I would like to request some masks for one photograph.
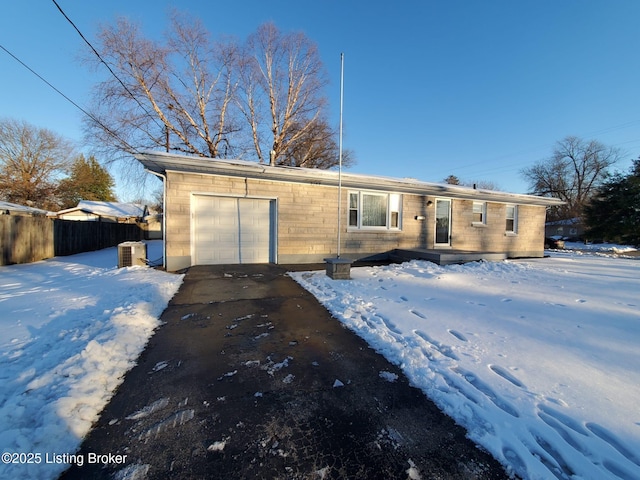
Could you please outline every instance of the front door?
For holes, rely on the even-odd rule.
[[[450,237],[451,231],[451,199],[436,199],[435,230],[435,247],[443,247],[451,245]]]

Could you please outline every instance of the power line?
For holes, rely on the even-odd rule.
[[[510,161],[508,165],[499,165],[486,168],[480,168],[473,170],[469,173],[468,169],[471,167],[478,167],[498,161],[506,159],[511,159],[535,152],[549,147],[551,145],[541,145],[524,149],[510,153],[495,156],[470,163],[461,165],[449,170],[455,173],[462,170],[465,170],[466,175],[477,176],[514,172],[532,164],[531,160]],[[608,133],[618,130],[631,127],[639,123],[639,119],[621,124],[584,133],[580,137],[591,136]],[[640,138],[636,138],[611,144],[612,148],[613,147],[640,142]]]
[[[111,74],[120,84],[128,94],[140,107],[156,124],[160,128],[164,128],[146,108],[142,104],[138,99],[129,89],[125,84],[116,74],[109,65],[102,57],[100,54],[87,39],[71,19],[66,14],[55,0],[52,0],[54,4],[68,22],[76,31],[93,52],[100,61],[108,70]]]
[[[105,125],[97,118],[79,105],[30,67],[2,45],[0,43],[0,48],[33,74],[46,84],[66,100],[99,125],[108,133],[121,142],[132,151],[137,150],[122,139],[115,133]]]

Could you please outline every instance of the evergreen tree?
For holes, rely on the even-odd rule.
[[[62,180],[58,187],[59,196],[61,200],[63,209],[76,206],[80,200],[103,201],[115,201],[116,199],[113,191],[114,181],[112,177],[106,169],[99,164],[95,157],[91,156],[87,159],[81,154],[74,161],[72,165],[69,177]]]
[[[627,176],[619,173],[610,177],[599,189],[597,194],[585,209],[585,220],[587,227],[587,236],[593,239],[598,239],[633,245],[640,245],[640,157],[634,161],[631,171]]]

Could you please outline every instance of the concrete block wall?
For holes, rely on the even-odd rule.
[[[518,205],[516,234],[506,232],[506,204],[487,202],[486,221],[484,225],[473,224],[473,200],[454,200],[452,206],[452,234],[451,241],[453,249],[477,251],[498,252],[506,252],[510,257],[527,256],[542,256],[544,248],[544,223],[546,215],[546,209],[542,206]]]
[[[312,263],[337,254],[337,187],[321,185],[189,173],[167,172],[166,223],[167,268],[174,271],[191,265],[191,208],[192,194],[208,194],[275,199],[277,207],[277,250],[279,263]],[[545,207],[519,205],[517,235],[511,236],[505,234],[505,204],[487,203],[487,225],[479,227],[472,225],[472,201],[452,199],[452,248],[461,250],[506,251],[512,256],[526,256],[543,251]],[[428,206],[427,202],[436,198],[412,194],[402,194],[401,230],[370,231],[348,228],[348,200],[349,188],[342,188],[341,256],[357,259],[387,252],[394,249],[433,248],[434,224],[434,204]]]
[[[166,200],[167,228],[166,236],[168,269],[169,263],[180,268],[190,265],[191,247],[191,194],[208,194],[271,198],[277,201],[278,258],[280,263],[305,263],[321,261],[326,257],[337,255],[337,221],[338,215],[337,188],[329,186],[281,182],[253,179],[173,172],[167,172],[167,196]],[[348,228],[348,188],[342,188],[341,255],[352,258],[361,258],[386,252],[395,248],[426,248],[426,238],[427,220],[416,220],[417,215],[426,217],[426,201],[423,196],[403,194],[401,230],[361,231]]]

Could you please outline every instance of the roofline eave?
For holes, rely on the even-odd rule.
[[[339,174],[335,171],[284,166],[275,167],[248,161],[215,159],[169,154],[162,152],[151,152],[135,155],[136,159],[141,162],[146,169],[163,175],[167,172],[172,172],[232,176],[278,181],[285,181],[330,186],[338,186]],[[557,206],[566,203],[559,199],[532,195],[520,194],[426,182],[413,179],[403,179],[341,172],[342,186],[348,188],[392,191],[429,196],[439,196],[462,199],[537,205],[542,206]]]

